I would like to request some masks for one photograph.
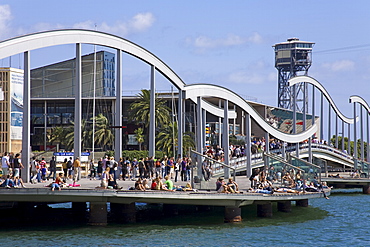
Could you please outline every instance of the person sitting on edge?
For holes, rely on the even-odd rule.
[[[14,187],[14,182],[11,176],[11,175],[8,174],[6,177],[6,178],[2,184],[0,186],[1,187],[9,188]]]
[[[232,178],[229,178],[227,185],[229,187],[229,191],[232,193],[239,193],[239,190],[238,185],[235,181],[234,182]]]
[[[216,189],[218,193],[231,193],[229,186],[228,187],[226,183],[225,183],[223,178],[221,177],[219,177],[218,181],[216,183]]]
[[[157,188],[158,180],[159,180],[157,176],[155,179],[153,179],[151,186],[151,190],[157,190]]]
[[[64,184],[63,177],[63,173],[59,173],[59,175],[57,176],[55,180],[51,185],[51,189],[53,192],[56,188],[57,189],[60,191],[61,189],[61,185]]]
[[[145,187],[143,186],[142,179],[139,177],[137,181],[135,183],[135,188],[136,190],[145,191]]]
[[[217,181],[216,182],[216,191],[219,191],[223,184],[225,184],[225,183],[222,177],[219,177]]]
[[[166,176],[165,177],[166,180],[165,183],[167,190],[168,190],[172,191],[173,189],[173,183],[170,179],[170,176],[168,175]]]
[[[143,179],[143,185],[145,189],[150,189],[150,187],[148,183],[148,180],[147,179]]]
[[[20,187],[25,188],[27,187],[25,186],[23,181],[22,178],[18,177],[20,176],[15,176],[14,179],[14,187],[16,188]]]

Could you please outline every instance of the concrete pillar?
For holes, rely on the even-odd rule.
[[[136,223],[136,208],[135,203],[127,204],[114,203],[110,203],[110,208],[113,220],[119,223]]]
[[[105,202],[91,202],[90,205],[90,212],[88,225],[98,226],[106,226],[107,224],[107,203]]]
[[[184,96],[184,92],[181,90],[179,90],[178,97],[178,139],[177,146],[178,144],[177,154],[178,156],[183,157],[183,142],[184,124],[184,111],[183,113],[184,105],[184,99],[183,101]]]
[[[239,207],[231,207],[225,206],[225,210],[224,221],[226,223],[231,223],[240,222],[242,221],[241,212],[241,208]]]
[[[74,90],[75,103],[74,124],[75,122],[74,129],[74,159],[81,156],[81,152],[82,146],[81,147],[82,129],[81,130],[82,122],[82,69],[81,48],[82,44],[78,43],[76,45],[76,58]]]
[[[246,138],[246,142],[245,146],[246,148],[245,153],[247,154],[246,171],[246,175],[248,179],[252,174],[252,162],[251,142],[251,119],[250,114],[246,112],[245,115],[245,122]]]
[[[35,203],[29,202],[18,202],[18,212],[15,216],[14,214],[14,221],[26,222],[24,223],[32,221],[34,219],[35,211]]]
[[[257,204],[257,216],[260,217],[272,217],[273,213],[272,212],[272,205],[271,203],[267,203],[265,204]]]
[[[207,212],[211,211],[211,206],[207,205],[197,205],[196,207],[196,211],[201,212]]]
[[[149,133],[149,155],[150,157],[154,157],[155,155],[155,127],[156,129],[155,122],[155,96],[156,98],[155,91],[155,66],[151,66],[151,70],[150,89],[150,114]]]
[[[277,202],[277,205],[278,211],[283,212],[291,212],[291,201],[280,201],[282,202]]]
[[[30,58],[30,52],[26,51],[24,54],[24,71],[23,94],[23,109],[22,140],[22,155],[21,157],[24,168],[21,174],[22,178],[25,183],[28,183],[30,180],[30,141],[31,135],[30,131],[31,113],[31,92],[30,87],[31,89]]]
[[[76,222],[84,222],[86,219],[86,209],[87,207],[85,202],[72,202],[72,220]]]
[[[304,199],[302,200],[297,200],[296,202],[296,206],[303,207],[308,207],[309,203],[308,205],[308,199]]]
[[[174,204],[163,204],[163,214],[166,216],[170,215],[170,216],[174,215],[178,215],[178,205]]]
[[[222,145],[224,149],[224,163],[227,165],[229,165],[229,154],[230,156],[229,147],[229,127],[228,108],[228,100],[224,100],[224,109],[223,128],[222,141]],[[224,178],[226,179],[230,178],[230,168],[229,168],[225,166],[224,169]]]
[[[363,194],[370,194],[370,185],[368,184],[366,185],[364,185],[363,188]]]
[[[122,126],[122,111],[123,107],[122,100],[122,53],[120,49],[117,49],[117,73],[116,86],[115,119],[115,125],[118,126]],[[118,161],[122,155],[122,128],[115,128],[115,135],[114,148],[115,152],[114,156],[116,161]]]

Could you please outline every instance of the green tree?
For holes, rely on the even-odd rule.
[[[96,144],[102,146],[102,147],[107,146],[111,147],[113,144],[114,140],[114,136],[109,123],[108,119],[104,115],[100,114],[95,117],[96,132],[95,130],[95,140]]]
[[[139,128],[134,131],[135,135],[135,137],[137,141],[139,144],[139,151],[141,151],[141,145],[144,141],[144,139],[143,128]]]
[[[178,140],[178,129],[176,121],[162,127],[158,135],[157,134],[158,140],[156,146],[158,150],[162,150],[163,152],[169,156],[175,156],[175,153],[174,146],[177,146]],[[195,146],[194,138],[191,133],[187,132],[183,134],[183,150],[184,154],[189,148],[194,148]]]
[[[129,108],[130,112],[130,116],[129,119],[135,123],[144,127],[144,135],[147,135],[146,141],[148,141],[148,129],[150,122],[150,91],[145,89],[144,89],[137,95],[139,99],[131,104]],[[166,106],[166,101],[158,97],[158,93],[155,96],[155,124],[156,128],[166,125],[170,122],[170,112],[171,112],[170,108]]]
[[[49,141],[51,144],[55,143],[59,143],[61,145],[66,145],[65,138],[65,131],[63,127],[59,126],[55,127],[54,126],[51,130],[51,135]]]

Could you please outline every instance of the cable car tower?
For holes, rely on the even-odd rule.
[[[290,38],[285,42],[279,43],[274,45],[275,55],[275,66],[278,71],[278,107],[293,110],[294,103],[294,95],[296,100],[296,110],[300,112],[308,112],[308,96],[307,86],[304,82],[297,84],[292,87],[289,87],[288,80],[293,77],[300,75],[307,75],[312,62],[312,48],[315,43],[303,41],[301,41],[297,38]]]

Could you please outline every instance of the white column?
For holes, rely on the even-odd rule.
[[[229,151],[229,127],[228,108],[228,100],[224,100],[224,111],[223,128],[222,141],[223,139],[222,145],[224,149],[224,162],[227,166],[228,165],[230,164],[229,159],[230,152]],[[224,167],[224,178],[226,179],[230,178],[230,170],[228,167]]]
[[[202,129],[203,126],[202,121],[203,123],[202,116],[202,106],[201,101],[202,101],[201,97],[198,97],[197,100],[197,125],[196,123],[197,129],[196,128],[197,138],[196,136],[197,144],[197,152],[202,153],[203,149],[203,133]]]
[[[246,137],[246,141],[245,154],[247,155],[246,170],[246,175],[248,179],[252,174],[251,157],[252,154],[251,149],[251,120],[250,115],[249,113],[245,113],[245,125]]]
[[[25,51],[24,54],[24,74],[23,97],[23,114],[22,137],[22,164],[24,165],[24,169],[22,171],[22,178],[25,183],[29,182],[30,180],[30,136],[31,108],[31,104],[30,100],[31,96],[31,89],[30,91],[31,86],[30,63],[30,51]]]
[[[116,96],[115,115],[115,125],[118,126],[122,126],[122,54],[121,50],[117,49],[117,71],[116,76],[117,74],[116,83]],[[119,161],[120,157],[122,157],[122,128],[115,128],[115,161]]]
[[[203,126],[203,122],[202,117],[203,119],[202,108],[202,99],[201,97],[197,97],[197,125],[196,129],[197,137],[196,136],[197,144],[197,150],[199,153],[203,153],[203,133],[204,131]],[[197,158],[197,175],[199,179],[202,179],[202,162],[203,158],[199,156]]]
[[[81,156],[82,147],[81,146],[81,142],[82,132],[81,128],[82,114],[82,85],[82,71],[81,50],[81,44],[77,42],[76,47],[76,56],[75,77],[75,108],[74,121],[75,125],[74,126],[74,158]]]
[[[152,65],[151,68],[151,73],[150,92],[150,114],[149,133],[149,156],[154,158],[155,154],[155,107],[155,66]]]
[[[183,92],[180,88],[178,95],[178,148],[177,152],[178,156],[183,157],[183,135],[184,131],[183,118],[183,96]]]

